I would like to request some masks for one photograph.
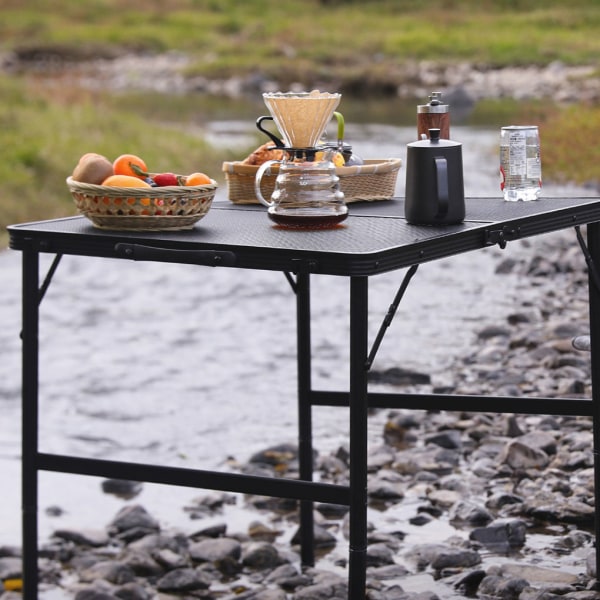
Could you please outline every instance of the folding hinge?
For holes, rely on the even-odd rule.
[[[485,230],[485,246],[491,246],[497,244],[503,249],[505,248],[508,241],[512,241],[518,239],[520,236],[520,226],[509,226],[505,225],[500,229]]]

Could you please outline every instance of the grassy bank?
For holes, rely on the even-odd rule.
[[[594,0],[481,0],[365,0],[361,1],[343,0],[253,0],[246,2],[235,0],[94,0],[3,0],[1,4],[0,39],[2,48],[38,46],[72,47],[74,54],[85,56],[114,52],[115,47],[151,51],[182,50],[197,57],[196,69],[209,76],[225,75],[255,69],[281,74],[284,70],[361,71],[391,66],[408,58],[434,60],[474,60],[487,65],[546,64],[554,60],[575,64],[595,63],[600,48],[597,34],[600,24],[600,5]]]
[[[439,61],[473,60],[486,65],[546,64],[556,59],[570,64],[589,64],[599,56],[600,3],[595,0],[547,1],[519,0],[372,0],[356,1],[249,0],[131,0],[126,3],[113,0],[0,0],[0,52],[17,51],[34,65],[41,56],[44,67],[52,69],[54,59],[76,61],[128,51],[182,50],[194,58],[190,70],[208,77],[226,77],[253,71],[282,81],[309,81],[318,76],[323,80],[376,83],[393,81],[395,69],[405,60],[425,59]],[[167,95],[160,98],[130,94],[90,93],[58,78],[39,81],[34,70],[0,76],[0,176],[3,183],[0,207],[0,232],[10,223],[71,214],[74,208],[63,182],[80,155],[91,150],[113,157],[125,152],[140,153],[154,169],[185,173],[201,169],[219,178],[221,161],[240,157],[210,148],[190,125],[201,111],[200,100]],[[499,123],[530,121],[541,124],[544,153],[544,173],[560,180],[580,183],[598,178],[595,156],[600,154],[599,142],[582,136],[600,126],[599,107],[562,108],[506,101],[501,104],[483,103],[473,114],[473,123],[496,125],[489,115],[503,115]],[[206,114],[219,114],[214,104]],[[248,118],[241,106],[239,118]]]

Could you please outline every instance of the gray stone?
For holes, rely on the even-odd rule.
[[[340,582],[338,583],[321,583],[307,587],[297,591],[294,597],[294,600],[347,600],[347,584]]]
[[[368,544],[367,551],[367,555],[366,557],[367,565],[377,567],[385,565],[389,565],[394,563],[394,554],[390,548],[383,543]]]
[[[118,588],[115,592],[115,596],[121,600],[150,600],[155,596],[154,592],[133,581],[132,583],[128,583]]]
[[[135,580],[135,574],[131,568],[127,565],[113,560],[102,560],[82,571],[80,575],[83,582],[92,582],[98,579],[102,579],[118,585],[124,584]]]
[[[331,548],[335,546],[337,542],[336,537],[324,527],[318,524],[315,524],[313,530],[315,548]],[[291,542],[296,545],[301,543],[301,532],[299,528],[297,530],[292,538]]]
[[[578,582],[578,575],[551,568],[545,568],[534,565],[513,563],[507,563],[500,566],[499,572],[503,577],[512,579],[525,580],[531,585],[535,584],[550,585],[558,585],[569,586]]]
[[[426,442],[440,446],[446,449],[459,449],[462,447],[461,432],[456,430],[445,430],[426,437]]]
[[[506,552],[513,548],[517,548],[523,546],[526,540],[526,524],[522,521],[514,520],[506,522],[493,524],[489,526],[476,528],[470,533],[469,538],[480,543],[487,548],[492,549],[497,552]]]
[[[505,463],[515,470],[524,470],[532,468],[541,469],[547,466],[549,462],[549,458],[545,451],[527,444],[518,439],[515,439],[507,444],[500,458],[500,463]]]
[[[242,551],[241,560],[244,566],[258,570],[271,569],[277,566],[281,563],[281,559],[277,550],[273,545],[265,542],[253,542],[242,547]]]
[[[436,570],[440,571],[445,569],[458,567],[461,568],[471,567],[481,563],[481,557],[478,552],[466,549],[450,547],[445,547],[445,548],[437,552],[431,563],[431,567]]]
[[[159,591],[169,593],[180,593],[189,592],[197,590],[208,589],[211,581],[207,581],[196,569],[190,568],[184,568],[171,571],[157,581],[156,586]]]
[[[54,531],[54,536],[67,541],[71,541],[76,544],[82,546],[100,547],[107,545],[109,541],[109,537],[105,531],[93,530],[73,530],[62,529]]]
[[[131,529],[146,529],[152,531],[158,531],[160,528],[159,524],[141,505],[127,506],[120,510],[109,526],[109,530],[113,531],[122,532]]]
[[[220,538],[216,539],[208,539],[198,542],[192,544],[189,548],[190,557],[197,562],[216,562],[228,558],[239,560],[241,556],[241,545],[239,541],[227,538]]]
[[[498,598],[504,600],[518,600],[522,591],[528,587],[528,582],[523,579],[506,579],[502,577],[493,575],[486,577],[482,580],[478,590],[478,595],[485,597]]]
[[[486,508],[468,500],[462,500],[455,504],[450,511],[449,517],[451,521],[466,523],[472,526],[480,526],[489,523],[494,519]]]
[[[128,550],[122,559],[122,563],[130,568],[136,575],[144,577],[160,575],[164,573],[164,569],[154,558],[151,554],[143,550],[129,549]]]

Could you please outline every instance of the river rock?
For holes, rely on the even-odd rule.
[[[534,565],[523,565],[515,563],[507,563],[502,565],[498,568],[498,572],[502,577],[523,579],[527,580],[530,585],[536,584],[555,585],[557,589],[559,585],[570,586],[580,581],[578,575],[571,573],[563,572],[556,569],[545,568]]]
[[[80,530],[61,529],[54,531],[53,536],[69,541],[71,541],[81,546],[101,547],[107,545],[109,541],[109,536],[105,531],[93,530]]]
[[[405,489],[405,483],[399,474],[392,470],[389,469],[385,470],[381,470],[374,476],[369,479],[368,484],[368,494],[371,499],[378,501],[389,502],[394,502],[400,500],[404,497]]]
[[[162,575],[165,571],[165,570],[151,554],[142,550],[128,549],[121,559],[121,562],[128,567],[138,576],[145,577]],[[178,568],[185,565],[178,561]]]
[[[524,545],[526,540],[526,523],[517,519],[512,521],[491,524],[485,527],[478,527],[472,530],[469,536],[470,539],[478,542],[487,548],[500,553],[504,553]]]
[[[128,543],[128,549],[133,550],[147,551],[151,555],[162,550],[169,550],[177,554],[182,555],[188,554],[189,541],[184,535],[170,535],[163,533],[152,533]]]
[[[497,598],[503,600],[519,600],[520,595],[529,585],[525,579],[515,578],[505,578],[494,575],[487,575],[481,582],[478,589],[478,593],[482,596],[488,598]]]
[[[317,572],[314,577],[312,585],[306,587],[297,591],[294,596],[294,600],[347,600],[348,591],[347,582],[337,574],[329,573]]]
[[[254,569],[262,570],[267,569],[272,569],[282,563],[282,561],[276,548],[272,545],[265,542],[251,542],[242,546],[241,560],[244,566]]]
[[[140,505],[127,506],[120,510],[108,527],[110,533],[115,533],[124,539],[131,540],[141,538],[150,533],[159,531],[160,527],[158,522]]]
[[[399,367],[392,367],[383,371],[370,370],[368,374],[368,380],[374,383],[383,383],[395,386],[416,385],[423,385],[431,383],[431,376],[425,373]]]
[[[140,494],[143,488],[143,482],[117,479],[109,479],[102,481],[101,486],[104,493],[111,494],[126,499],[130,499]]]
[[[453,522],[465,523],[472,526],[480,526],[489,523],[493,520],[493,517],[485,507],[469,500],[461,500],[454,504],[449,513],[449,519]]]
[[[376,543],[374,544],[369,544],[367,548],[367,555],[366,560],[368,566],[379,567],[385,565],[390,565],[394,563],[394,554],[390,548],[384,543]]]
[[[506,464],[515,470],[540,469],[544,468],[549,464],[550,460],[546,452],[539,448],[519,439],[516,439],[509,442],[505,447],[499,459],[500,462]]]
[[[129,566],[117,561],[111,560],[103,560],[80,572],[80,579],[85,582],[92,582],[100,578],[115,584],[124,584],[135,580],[135,574]]]
[[[458,450],[462,448],[461,432],[456,430],[444,430],[426,437],[425,442],[437,445],[445,449],[449,449]]]
[[[189,554],[192,560],[196,562],[211,562],[215,563],[228,558],[239,560],[241,556],[241,545],[239,541],[227,538],[221,538],[217,539],[208,539],[200,541],[190,545],[189,550]]]
[[[331,548],[335,546],[337,541],[336,537],[324,527],[315,522],[313,529],[314,543],[315,547],[320,549]],[[291,543],[297,545],[301,543],[301,532],[298,528],[291,540]]]
[[[455,547],[445,547],[436,553],[431,562],[432,569],[439,571],[456,568],[464,569],[481,563],[481,557],[477,551]]]
[[[181,594],[187,592],[191,592],[197,590],[208,589],[211,583],[198,570],[191,568],[182,568],[171,571],[157,581],[156,587],[160,592]]]

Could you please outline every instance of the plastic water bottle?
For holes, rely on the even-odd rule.
[[[500,155],[501,188],[505,201],[530,201],[539,199],[541,193],[542,177],[539,130],[537,126],[509,126],[501,128]]]

